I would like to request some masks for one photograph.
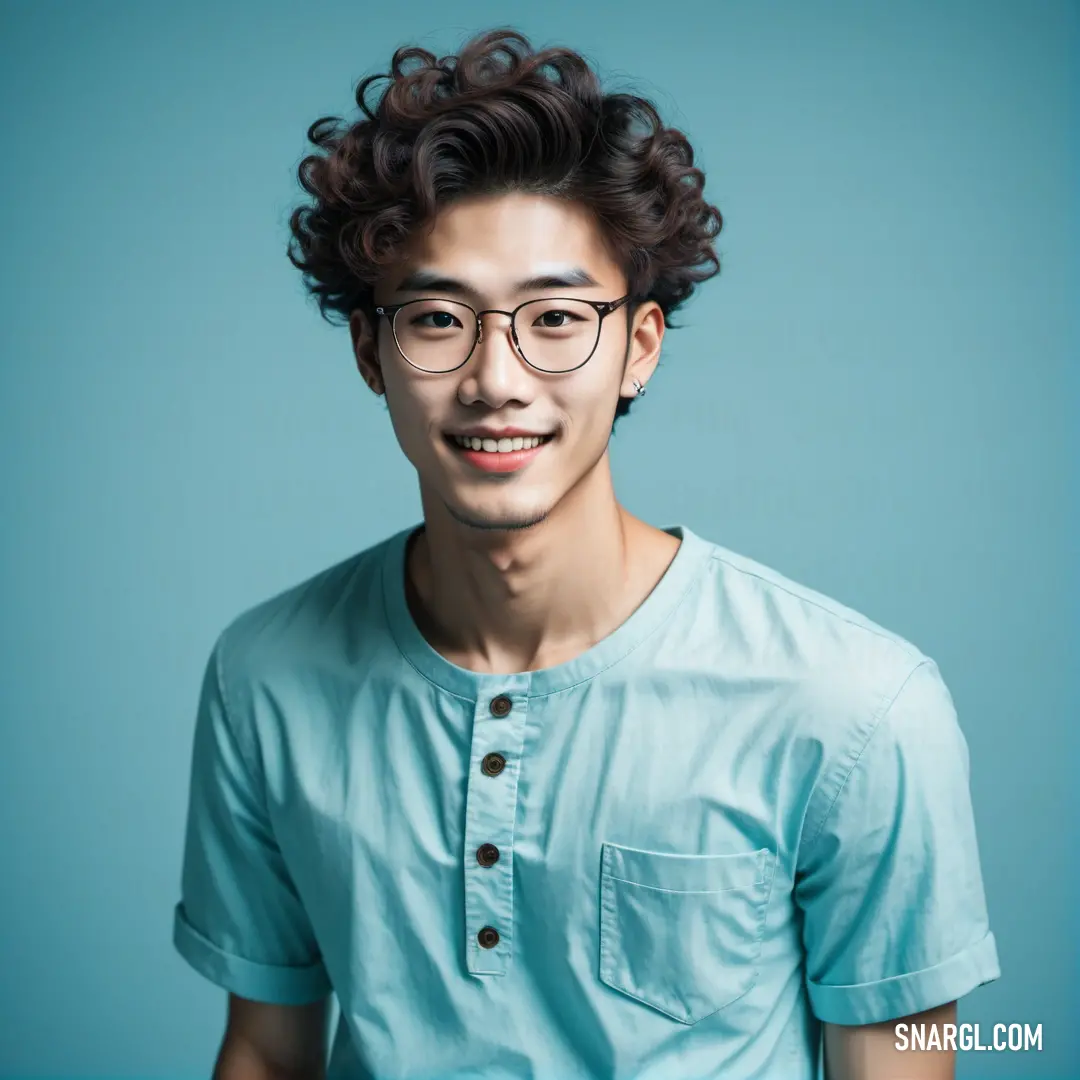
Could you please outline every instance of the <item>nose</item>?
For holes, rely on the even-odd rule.
[[[498,309],[487,309],[477,313],[478,329],[477,348],[484,344],[485,336],[485,316],[496,315],[502,315],[508,318],[503,332],[509,340],[515,354],[520,355],[520,349],[517,342],[512,313]],[[493,328],[493,335],[497,332],[497,328]]]
[[[498,367],[508,361],[512,368],[523,369],[525,366],[516,335],[512,313],[496,309],[489,309],[478,313],[478,334],[475,352],[482,354],[476,358],[481,366],[487,367],[492,358]],[[497,322],[488,327],[489,332],[485,334],[485,317],[503,316],[506,322],[500,327]]]
[[[525,400],[529,398],[529,368],[522,358],[514,336],[510,313],[496,309],[478,312],[479,331],[474,354],[466,371],[464,396],[483,401],[493,408],[499,408],[511,400]]]

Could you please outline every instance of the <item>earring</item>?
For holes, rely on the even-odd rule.
[[[632,384],[638,396],[641,397],[645,395],[646,391],[645,387],[637,378],[632,379]]]

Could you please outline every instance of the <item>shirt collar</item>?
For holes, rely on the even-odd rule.
[[[382,564],[382,591],[390,631],[402,655],[424,678],[452,694],[474,700],[496,687],[514,687],[536,697],[561,691],[589,680],[627,657],[650,637],[676,610],[693,585],[711,553],[712,546],[683,525],[675,525],[664,530],[682,541],[673,559],[654,589],[630,616],[608,636],[570,661],[552,667],[510,675],[496,675],[474,672],[454,664],[433,649],[420,632],[408,607],[405,590],[405,557],[409,538],[423,527],[418,525],[400,531],[386,542]]]

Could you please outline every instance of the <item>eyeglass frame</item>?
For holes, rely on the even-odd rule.
[[[401,355],[411,367],[426,374],[449,374],[465,366],[483,339],[483,328],[482,317],[487,314],[504,314],[509,317],[511,335],[516,352],[528,366],[541,373],[555,375],[568,374],[585,366],[593,356],[599,344],[604,318],[634,298],[634,293],[629,293],[617,300],[604,302],[575,297],[539,297],[525,301],[510,311],[499,309],[485,309],[478,312],[465,302],[437,297],[424,297],[393,305],[374,306],[374,314],[384,316],[389,320],[396,347]],[[586,359],[574,367],[557,371],[551,371],[540,367],[529,360],[522,349],[517,335],[516,314],[529,304],[545,302],[568,301],[587,304],[597,310],[598,318],[596,340]],[[395,321],[397,312],[410,305],[434,300],[451,303],[468,308],[476,318],[477,326],[473,344],[464,360],[452,368],[439,371],[432,371],[421,367],[408,358],[397,339]]]

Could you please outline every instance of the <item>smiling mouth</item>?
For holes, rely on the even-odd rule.
[[[448,443],[460,450],[479,451],[494,454],[504,454],[533,449],[550,441],[554,436],[549,434],[541,436],[523,436],[505,437],[500,439],[450,435],[445,436]]]

